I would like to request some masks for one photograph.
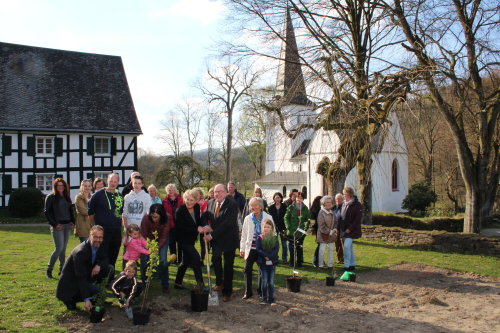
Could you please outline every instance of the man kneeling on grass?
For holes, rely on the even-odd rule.
[[[114,272],[114,268],[108,264],[108,259],[100,247],[104,236],[104,231],[101,226],[96,225],[91,228],[89,239],[75,247],[66,261],[63,267],[56,293],[56,297],[64,303],[68,310],[76,310],[76,302],[84,301],[84,309],[90,311],[92,306],[91,297],[99,292],[99,288],[98,284],[106,278],[113,277]]]

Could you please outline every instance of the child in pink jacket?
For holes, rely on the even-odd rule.
[[[123,239],[123,243],[126,248],[125,252],[123,255],[123,268],[128,261],[138,261],[140,258],[141,278],[145,282],[145,272],[149,254],[150,254],[149,250],[146,248],[147,244],[146,240],[142,237],[139,226],[135,224],[130,224],[127,228],[127,235]]]

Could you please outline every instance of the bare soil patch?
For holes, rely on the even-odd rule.
[[[276,297],[278,306],[259,305],[256,297],[246,301],[241,300],[242,291],[236,292],[231,302],[212,307],[207,312],[195,313],[190,311],[190,297],[188,292],[183,297],[161,296],[153,300],[154,308],[149,324],[145,326],[135,326],[127,319],[123,310],[116,307],[108,308],[105,321],[99,324],[90,324],[86,312],[70,313],[61,318],[61,325],[71,332],[181,332],[185,333],[208,332],[394,332],[500,332],[500,279],[485,277],[470,273],[460,273],[439,268],[412,264],[401,264],[389,268],[358,274],[356,284],[337,280],[335,286],[327,287],[324,281],[314,280],[302,285],[299,293],[288,292],[285,288],[277,288]]]

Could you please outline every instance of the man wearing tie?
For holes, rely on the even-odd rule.
[[[227,195],[228,192],[223,184],[217,184],[214,189],[214,199],[209,202],[205,214],[203,221],[210,220],[211,224],[203,227],[199,227],[198,232],[206,234],[205,239],[211,242],[212,250],[212,262],[216,277],[216,285],[213,290],[221,290],[224,302],[229,301],[232,293],[232,286],[234,265],[235,251],[239,244],[238,236],[239,230],[237,221],[238,209],[236,202],[231,197]],[[224,257],[224,269],[222,265],[222,257]]]

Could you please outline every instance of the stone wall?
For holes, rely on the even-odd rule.
[[[452,252],[490,255],[500,257],[500,238],[490,237],[486,237],[474,234],[451,233],[443,231],[421,231],[391,227],[374,226],[362,225],[363,238],[369,240],[381,240],[388,243],[413,247],[421,249],[432,249],[445,252]]]

